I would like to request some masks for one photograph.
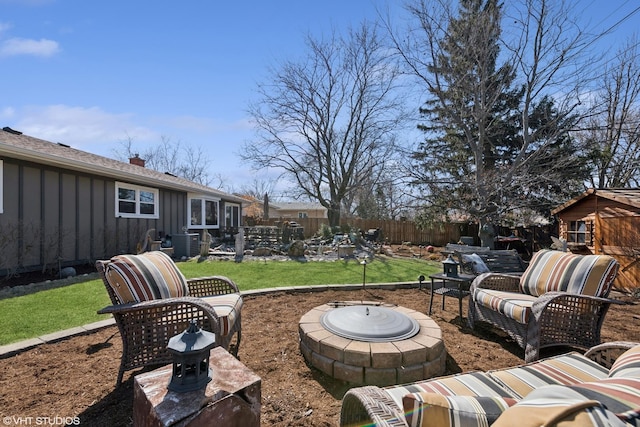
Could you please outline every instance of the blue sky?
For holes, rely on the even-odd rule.
[[[79,149],[111,157],[119,142],[131,139],[140,150],[164,137],[189,145],[206,149],[212,162],[211,175],[219,174],[227,178],[225,184],[235,189],[254,178],[253,173],[239,161],[237,153],[243,142],[253,136],[246,112],[248,103],[252,100],[257,83],[265,79],[268,67],[279,60],[292,59],[302,54],[306,33],[318,36],[359,24],[364,19],[376,19],[376,8],[386,8],[386,0],[267,0],[223,1],[189,0],[185,1],[109,0],[0,0],[0,127],[8,126],[35,137],[68,144]],[[593,31],[609,27],[637,8],[637,0],[581,0],[575,5],[588,13],[586,21]],[[600,41],[601,48],[614,51],[636,28],[640,20],[639,12]],[[394,14],[399,13],[401,1],[388,0]]]

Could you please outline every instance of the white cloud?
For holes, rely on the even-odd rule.
[[[55,41],[46,39],[37,40],[20,38],[12,38],[4,41],[0,46],[0,55],[3,56],[28,55],[47,57],[57,54],[60,50],[59,44]]]
[[[133,114],[116,114],[107,112],[98,107],[92,107],[88,108],[63,105],[52,105],[48,106],[28,106],[13,115],[21,118],[10,126],[28,135],[53,142],[61,142],[76,148],[103,155],[117,143],[130,138],[135,142],[143,142],[156,141],[160,139],[158,134],[150,129],[133,123]],[[10,107],[1,111],[14,111]]]

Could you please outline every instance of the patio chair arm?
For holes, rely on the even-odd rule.
[[[500,273],[485,273],[476,277],[472,283],[470,289],[472,296],[476,288],[488,289],[509,292],[521,293],[520,288],[520,276],[516,275]]]
[[[189,296],[196,297],[204,297],[234,293],[239,293],[239,288],[230,278],[223,276],[209,276],[211,277],[192,278],[187,280],[187,284],[189,289]]]
[[[383,389],[376,386],[365,386],[350,389],[344,396],[342,402],[340,418],[340,425],[346,426],[365,425],[373,425],[383,427],[405,427],[408,425],[405,419],[404,411],[398,407],[388,393]]]
[[[609,370],[619,356],[626,351],[636,346],[640,345],[640,343],[635,342],[615,341],[601,344],[590,348],[584,355]]]
[[[219,322],[219,318],[215,311],[215,308],[201,299],[193,297],[179,297],[153,300],[134,303],[123,304],[108,306],[98,311],[97,314],[111,314],[115,316],[160,317],[171,319],[185,318],[185,321],[192,320],[205,319],[212,324],[213,332],[220,332]]]

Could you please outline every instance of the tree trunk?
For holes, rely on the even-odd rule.
[[[340,224],[340,205],[335,203],[331,203],[331,206],[327,209],[327,213],[329,225],[331,227],[338,227]]]
[[[485,247],[489,247],[491,250],[495,249],[495,228],[491,222],[481,222],[478,234],[481,242],[481,246]]]

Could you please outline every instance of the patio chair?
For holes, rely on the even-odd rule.
[[[123,347],[117,385],[121,384],[125,371],[150,365],[168,364],[173,360],[166,346],[170,338],[186,330],[191,320],[195,320],[200,327],[215,334],[216,343],[237,356],[241,338],[241,310],[243,302],[236,284],[227,277],[218,276],[190,279],[185,279],[170,257],[160,250],[136,255],[118,255],[106,261],[100,260],[96,262],[96,267],[104,283],[113,305],[101,309],[98,314],[112,314],[120,331]]]
[[[523,275],[492,273],[480,274],[471,284],[468,321],[471,328],[478,322],[487,322],[509,334],[525,351],[525,362],[537,360],[541,348],[556,346],[568,346],[584,349],[600,344],[600,331],[610,304],[618,302],[608,298],[620,265],[613,257],[606,255],[581,255],[549,250],[541,250],[535,254]]]

